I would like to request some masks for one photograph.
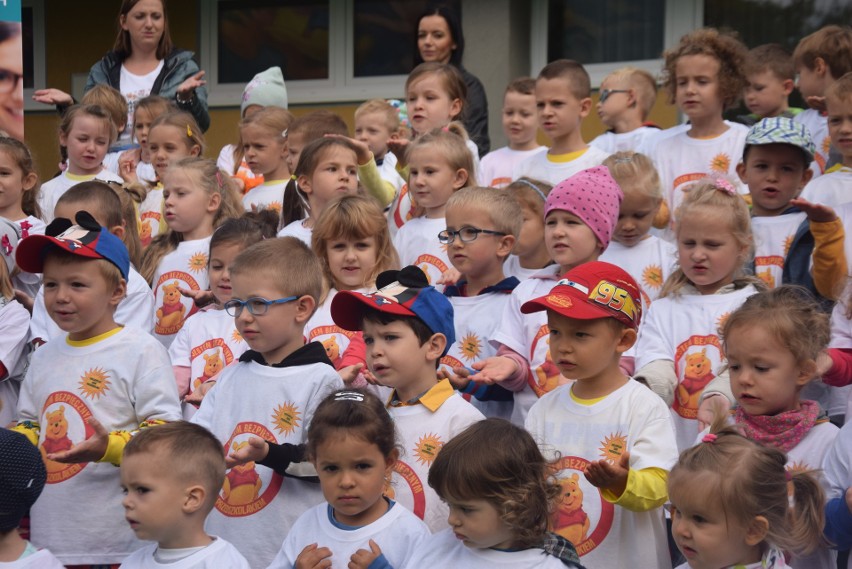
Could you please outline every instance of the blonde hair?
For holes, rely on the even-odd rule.
[[[410,165],[412,156],[419,150],[426,147],[434,147],[443,156],[450,168],[454,171],[462,169],[467,173],[467,179],[461,187],[456,190],[473,185],[475,181],[474,164],[470,149],[466,145],[467,135],[463,128],[460,124],[453,122],[445,128],[439,128],[423,134],[413,140],[408,146],[405,153],[405,162]],[[412,212],[412,217],[419,217],[423,215],[423,208],[413,203]]]
[[[829,85],[825,92],[825,97],[832,99],[838,102],[847,102],[852,95],[852,72],[850,72],[845,74]]]
[[[643,195],[651,199],[658,205],[662,200],[662,185],[657,171],[652,161],[645,154],[629,151],[620,151],[609,156],[603,163],[626,196],[633,193]]]
[[[213,161],[197,157],[187,157],[170,166],[168,171],[177,170],[187,170],[195,174],[194,181],[210,195],[217,193],[221,196],[220,205],[213,218],[213,229],[217,228],[227,219],[241,216],[244,212],[238,189],[230,176],[219,168]],[[144,252],[139,272],[151,286],[155,285],[152,281],[161,260],[168,254],[176,249],[183,240],[183,235],[170,229],[165,232],[156,236]]]
[[[460,189],[451,196],[446,205],[447,212],[453,208],[472,208],[487,215],[494,227],[482,229],[492,229],[515,237],[519,235],[523,219],[518,214],[518,202],[511,194],[488,187],[475,187],[471,186]]]
[[[182,139],[189,151],[194,146],[200,147],[199,156],[203,156],[206,150],[206,144],[204,136],[196,120],[190,113],[183,111],[171,111],[158,116],[151,124],[150,131],[159,126],[171,126],[180,130],[184,134]]]
[[[685,217],[696,210],[712,210],[718,219],[726,220],[730,225],[730,233],[738,244],[745,251],[735,272],[733,284],[738,288],[751,284],[760,290],[766,290],[766,285],[759,279],[746,273],[746,263],[753,251],[754,244],[748,207],[742,197],[730,191],[733,186],[731,182],[723,178],[705,178],[687,189],[684,200],[675,212],[675,233],[679,234],[680,224]],[[665,281],[660,294],[660,298],[671,295],[677,296],[685,285],[691,284],[680,266]]]
[[[543,220],[544,216],[544,208],[547,197],[554,186],[548,182],[526,177],[522,177],[507,185],[503,190],[512,193],[521,207],[526,208],[535,214],[535,216]]]
[[[75,119],[81,116],[86,116],[100,120],[108,133],[109,141],[110,145],[117,139],[117,128],[110,115],[104,108],[98,105],[89,105],[79,104],[70,107],[61,120],[59,128],[59,132],[66,137],[70,134]]]
[[[318,302],[323,290],[323,271],[319,258],[299,239],[292,237],[285,237],[265,240],[250,246],[237,256],[230,267],[230,275],[249,275],[256,283],[266,279],[271,280],[270,285],[284,296],[310,296]]]
[[[103,108],[111,117],[112,122],[117,128],[117,132],[123,131],[126,126],[128,110],[127,102],[123,95],[116,89],[104,83],[96,85],[84,94],[81,100],[81,104],[92,105],[97,105]]]
[[[396,250],[391,241],[387,220],[381,208],[373,198],[356,195],[343,195],[327,204],[312,230],[312,249],[322,263],[323,273],[328,283],[334,283],[334,277],[329,267],[327,246],[330,241],[339,240],[355,241],[375,237],[376,263],[366,277],[362,286],[371,286],[381,272],[398,268],[399,262]]]
[[[32,174],[36,174],[36,182],[32,189],[23,191],[21,198],[21,208],[24,213],[36,217],[41,218],[43,213],[39,205],[38,200],[40,189],[40,183],[32,155],[28,147],[22,142],[14,138],[5,136],[0,136],[0,152],[5,152],[22,172],[22,178]]]
[[[287,110],[279,107],[271,106],[262,108],[249,116],[242,119],[239,124],[239,137],[233,153],[234,161],[234,171],[232,174],[236,173],[239,169],[244,157],[242,129],[249,125],[256,125],[265,128],[272,132],[277,142],[281,144],[286,144],[286,140],[287,132],[294,120],[294,115]]]
[[[657,82],[653,75],[648,71],[628,66],[616,70],[604,78],[604,81],[610,80],[625,84],[633,91],[636,99],[636,103],[642,113],[642,119],[645,120],[650,113],[656,101],[657,93]]]
[[[354,115],[356,122],[362,116],[366,114],[378,113],[382,113],[385,119],[385,125],[391,133],[400,131],[401,122],[397,110],[384,99],[370,99],[361,104],[356,110]]]

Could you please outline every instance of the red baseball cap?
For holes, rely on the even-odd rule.
[[[639,287],[631,276],[619,267],[605,262],[595,261],[582,264],[568,271],[547,295],[528,301],[521,306],[522,313],[530,313],[546,310],[551,310],[569,318],[585,320],[611,317],[634,329],[638,328],[641,318],[641,300]]]

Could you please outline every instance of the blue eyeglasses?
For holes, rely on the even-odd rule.
[[[600,92],[599,101],[601,104],[605,103],[608,98],[613,94],[618,93],[628,93],[630,90],[606,89],[602,89]]]
[[[261,297],[251,297],[245,300],[231,299],[224,304],[224,308],[227,314],[234,317],[240,316],[244,307],[246,307],[251,315],[256,316],[260,316],[266,314],[270,305],[284,304],[296,300],[299,296],[291,296],[271,301]]]

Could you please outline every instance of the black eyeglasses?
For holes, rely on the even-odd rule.
[[[451,244],[454,242],[456,235],[464,243],[468,243],[476,240],[480,233],[489,235],[502,236],[508,235],[504,232],[500,232],[492,230],[482,229],[471,227],[463,227],[462,229],[455,231],[445,230],[438,233],[438,238],[441,244]]]
[[[8,93],[13,91],[24,76],[5,69],[0,69],[0,93]]]
[[[256,316],[260,316],[266,314],[270,305],[284,304],[296,300],[298,296],[291,296],[274,300],[268,300],[261,297],[251,297],[245,300],[232,299],[224,303],[224,308],[227,314],[234,317],[240,316],[244,307],[246,307],[251,315]]]
[[[600,92],[599,102],[602,104],[613,94],[618,93],[628,93],[630,90],[606,89],[602,89]]]

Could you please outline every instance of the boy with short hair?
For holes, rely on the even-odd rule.
[[[746,81],[743,100],[751,114],[738,116],[736,120],[748,126],[752,126],[763,118],[782,117],[792,118],[801,113],[802,109],[789,107],[788,98],[795,86],[795,69],[792,56],[781,45],[772,43],[760,45],[748,51],[744,66],[744,73]]]
[[[436,369],[455,339],[453,309],[448,299],[428,284],[425,274],[417,266],[408,266],[399,271],[384,271],[376,280],[378,290],[372,294],[341,290],[332,300],[331,311],[335,323],[343,329],[363,332],[369,369],[379,384],[392,388],[387,408],[396,425],[403,454],[394,466],[393,480],[386,490],[391,497],[423,519],[432,532],[448,528],[448,507],[427,484],[428,470],[442,445],[473,423],[484,418],[482,414],[455,392],[448,379],[438,380]]]
[[[244,353],[237,363],[224,368],[216,384],[206,395],[192,421],[210,430],[231,453],[245,447],[253,435],[278,444],[287,443],[295,448],[306,441],[307,427],[317,405],[330,390],[344,386],[321,344],[317,342],[304,343],[304,326],[314,312],[322,290],[322,269],[318,259],[309,248],[294,237],[264,240],[242,251],[229,268],[233,295],[224,308],[235,318],[236,327],[251,349]],[[234,544],[253,567],[266,567],[277,553],[282,537],[301,514],[324,500],[319,487],[293,477],[283,477],[261,462],[238,465],[228,471],[222,491],[208,520],[208,530]],[[292,456],[292,462],[301,462],[302,456]]]
[[[0,567],[8,567],[14,569],[64,569],[64,565],[46,549],[38,549],[20,535],[19,527],[23,519],[44,488],[47,476],[45,466],[39,451],[22,435],[0,427],[0,547]]]
[[[123,521],[118,466],[123,448],[135,430],[181,418],[176,386],[167,352],[157,340],[144,331],[114,322],[115,308],[124,296],[130,263],[127,250],[121,241],[98,223],[86,212],[78,212],[73,227],[68,219],[58,218],[48,227],[45,235],[33,235],[21,241],[16,252],[17,263],[25,270],[44,274],[45,303],[48,313],[68,336],[49,342],[34,354],[19,395],[16,428],[41,450],[48,473],[46,488],[31,510],[32,535],[34,544],[48,547],[66,565],[117,564],[141,545]]]
[[[554,519],[552,530],[573,542],[584,564],[589,567],[670,567],[666,527],[660,507],[667,501],[666,474],[678,457],[673,423],[666,405],[647,388],[623,374],[619,367],[620,356],[635,343],[641,318],[641,300],[638,286],[626,272],[609,263],[594,261],[569,270],[548,294],[525,303],[520,310],[525,313],[546,311],[550,335],[550,350],[553,361],[565,375],[576,380],[543,396],[530,410],[525,424],[546,455],[558,459],[556,471],[565,495]]]
[[[519,163],[546,149],[538,144],[536,139],[538,128],[535,93],[535,80],[529,77],[521,77],[510,82],[505,91],[502,112],[502,126],[508,142],[507,146],[492,151],[482,158],[478,172],[479,183],[484,186],[499,188],[507,185],[513,180],[512,173]]]
[[[841,159],[833,153],[826,117],[826,91],[833,82],[852,70],[852,28],[845,26],[830,25],[822,28],[800,40],[793,54],[794,65],[798,76],[797,85],[802,96],[810,108],[796,115],[795,119],[807,127],[813,138],[817,151],[815,160],[819,168],[815,175],[823,174]]]
[[[520,163],[513,174],[513,180],[524,176],[545,181],[555,185],[578,172],[601,164],[609,154],[584,142],[581,130],[582,121],[590,112],[592,103],[589,74],[581,64],[572,60],[560,59],[546,65],[536,79],[535,93],[539,125],[551,140],[551,145],[547,152],[534,155]]]
[[[446,245],[449,259],[462,276],[457,283],[446,287],[444,294],[453,306],[456,340],[441,360],[442,368],[456,387],[476,397],[470,401],[485,415],[510,419],[512,410],[512,393],[502,388],[482,385],[463,379],[468,374],[466,368],[475,362],[496,355],[496,349],[489,341],[493,333],[499,326],[504,308],[510,298],[511,293],[520,282],[516,277],[504,277],[503,264],[511,252],[520,230],[521,222],[517,202],[509,191],[495,191],[491,188],[471,187],[459,190],[447,202],[446,223],[447,229],[438,234],[439,240]]]
[[[183,421],[177,421],[156,428],[144,430],[130,440],[124,450],[121,468],[121,486],[125,494],[123,504],[127,521],[139,539],[155,542],[134,552],[120,566],[125,569],[174,566],[182,569],[214,569],[222,567],[248,569],[248,561],[225,539],[209,536],[204,529],[204,523],[215,503],[224,481],[226,468],[221,443],[203,427]]]
[[[656,101],[657,95],[657,85],[653,75],[644,70],[631,67],[623,67],[606,76],[601,84],[597,112],[603,124],[607,127],[608,131],[591,141],[590,145],[610,154],[621,151],[637,151],[649,137],[660,132],[660,128],[646,121]]]
[[[371,99],[361,104],[355,111],[355,139],[367,145],[372,154],[381,179],[391,196],[400,191],[405,182],[396,170],[397,159],[395,155],[388,151],[388,140],[400,138],[401,130],[401,123],[397,110],[383,99]],[[359,178],[364,178],[372,173],[365,170],[373,170],[372,163],[368,163],[359,166]]]

